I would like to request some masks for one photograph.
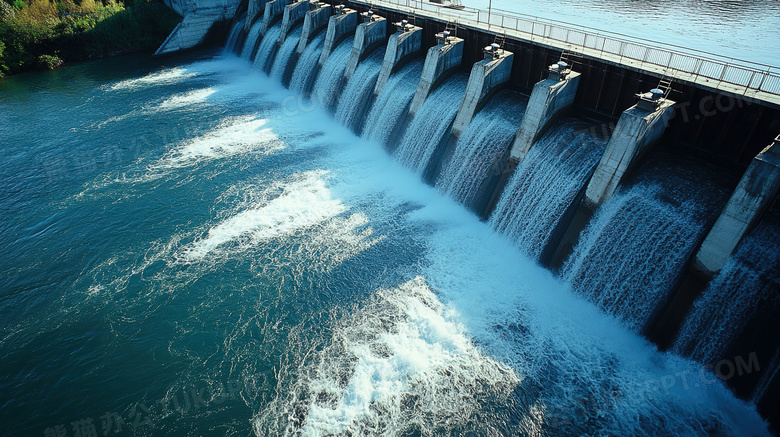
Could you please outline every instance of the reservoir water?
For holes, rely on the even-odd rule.
[[[613,32],[701,51],[724,57],[729,57],[772,66],[777,70],[780,65],[780,2],[773,0],[734,1],[730,0],[665,0],[647,1],[613,0],[600,1],[552,0],[462,0],[462,5],[487,11],[490,5],[497,12],[506,11],[524,14],[546,20],[555,20]],[[389,0],[396,3],[404,0]]]
[[[751,404],[736,399],[709,369],[672,353],[662,353],[520,251],[516,241],[496,231],[463,206],[420,180],[419,169],[401,162],[378,143],[363,139],[336,122],[332,114],[285,88],[245,60],[213,51],[161,59],[130,57],[94,61],[44,73],[21,75],[0,81],[0,137],[4,157],[0,169],[0,389],[2,434],[11,436],[112,435],[508,435],[765,435],[768,429]],[[442,90],[462,95],[459,77]]]

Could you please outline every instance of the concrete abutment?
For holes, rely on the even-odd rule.
[[[328,25],[329,19],[332,14],[333,10],[332,6],[320,2],[314,1],[310,3],[310,10],[305,13],[301,36],[296,52],[298,56],[302,54],[306,47],[316,35]]]
[[[623,112],[614,130],[604,153],[588,185],[584,201],[587,207],[594,209],[609,200],[625,175],[634,167],[638,160],[663,134],[673,110],[675,102],[663,98],[652,92],[642,95],[638,104]],[[652,103],[650,99],[659,99]]]
[[[247,7],[247,15],[245,19],[244,26],[244,31],[248,32],[258,17],[261,17],[264,12],[266,0],[249,0]]]
[[[778,136],[771,145],[754,158],[741,179],[723,211],[708,234],[695,257],[693,268],[698,273],[711,278],[722,268],[726,261],[732,254],[741,240],[753,227],[769,204],[775,199],[780,189],[780,136]]]
[[[320,66],[324,65],[330,55],[339,43],[345,38],[355,32],[357,26],[358,14],[356,10],[345,8],[337,7],[334,15],[329,18],[326,36],[322,52],[319,61]]]
[[[460,66],[463,60],[464,40],[453,36],[438,34],[439,43],[428,50],[425,61],[423,71],[410,107],[409,116],[413,117],[436,86],[452,72]]]
[[[397,69],[401,65],[406,61],[415,56],[420,51],[422,43],[422,28],[403,22],[395,24],[399,31],[390,36],[388,42],[384,60],[374,91],[374,95],[379,95],[389,80],[391,76]]]
[[[302,0],[289,4],[284,7],[281,29],[278,41],[279,46],[283,43],[287,36],[290,30],[303,20],[310,8],[308,0]]]
[[[348,81],[354,73],[361,60],[373,50],[385,42],[387,33],[387,22],[385,18],[368,12],[362,14],[364,22],[357,26],[355,37],[350,57],[344,72],[344,80]]]
[[[265,36],[265,35],[275,22],[282,18],[286,7],[289,3],[289,0],[273,0],[266,3],[260,33],[261,37]]]
[[[499,48],[492,47],[489,53],[486,48],[485,59],[474,64],[472,68],[464,98],[453,125],[452,136],[456,139],[464,132],[479,109],[493,91],[510,80],[514,54]]]

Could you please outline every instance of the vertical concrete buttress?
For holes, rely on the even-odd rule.
[[[374,14],[362,15],[366,21],[357,26],[352,51],[344,73],[345,80],[349,80],[354,73],[360,61],[363,59],[364,55],[369,53],[371,49],[375,48],[386,39],[387,29],[387,22],[385,18]]]
[[[328,27],[322,52],[319,61],[321,67],[327,60],[332,52],[345,36],[354,32],[357,26],[358,13],[355,10],[346,8],[337,8],[335,14],[329,18]]]
[[[289,4],[289,0],[271,0],[266,3],[260,32],[260,36],[264,36],[270,28],[273,23],[284,13],[285,7]]]
[[[280,34],[278,40],[279,44],[283,43],[290,30],[304,18],[309,9],[309,0],[303,0],[289,4],[284,7],[283,15]]]
[[[511,74],[514,55],[510,52],[500,49],[493,49],[494,56],[486,52],[486,59],[475,63],[472,68],[464,98],[453,125],[452,136],[456,139],[465,131],[484,99],[497,87],[509,81]]]
[[[463,58],[464,40],[453,36],[443,36],[437,45],[429,49],[427,53],[420,81],[418,85],[410,107],[409,116],[413,117],[439,82],[449,73],[460,66]]]
[[[558,113],[571,105],[574,101],[580,80],[580,73],[565,69],[565,65],[554,64],[549,69],[549,74],[548,78],[535,84],[533,89],[520,127],[511,150],[510,159],[515,165],[524,159],[532,145],[547,125]]]
[[[714,276],[723,266],[728,258],[732,254],[743,237],[756,223],[765,209],[775,198],[780,188],[780,135],[770,145],[754,158],[744,174],[726,206],[705,239],[696,255],[693,268],[697,272],[709,277]]]
[[[584,202],[587,207],[594,209],[608,200],[612,195],[630,167],[645,150],[651,144],[661,137],[666,128],[668,120],[671,116],[675,102],[659,97],[653,97],[653,92],[643,94],[640,98],[640,102],[623,112],[612,135],[604,153],[588,185],[585,195]],[[654,107],[649,101],[654,98],[658,99]]]
[[[560,113],[572,105],[576,96],[581,74],[570,70],[564,62],[551,65],[548,69],[548,78],[535,84],[516,137],[511,149],[507,164],[504,168],[493,193],[485,208],[481,213],[483,218],[487,219],[492,212],[499,199],[508,180],[519,163],[524,160],[532,145],[550,122]]]
[[[387,83],[390,77],[396,70],[397,66],[401,64],[419,52],[422,44],[422,28],[406,23],[395,23],[399,31],[390,36],[382,67],[375,87],[374,94],[379,95]]]
[[[244,29],[247,33],[249,31],[256,18],[264,11],[266,0],[249,0],[248,4],[247,15],[245,20]]]
[[[316,34],[323,28],[327,26],[330,17],[332,13],[332,6],[322,3],[316,2],[312,2],[313,8],[305,14],[301,37],[298,45],[296,51],[298,55],[302,54],[306,47]]]

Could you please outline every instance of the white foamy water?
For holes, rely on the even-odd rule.
[[[233,192],[204,206],[213,210],[188,231],[160,239],[158,259],[175,261],[152,281],[157,293],[171,294],[171,278],[185,291],[205,273],[223,273],[222,288],[201,302],[212,306],[195,318],[177,321],[184,331],[167,348],[186,358],[192,353],[191,334],[202,328],[202,316],[216,312],[225,316],[228,334],[213,340],[224,352],[207,347],[190,362],[191,370],[175,376],[186,382],[208,375],[213,382],[240,374],[272,383],[259,398],[244,398],[256,435],[638,435],[669,429],[678,434],[765,434],[755,409],[735,399],[710,372],[704,379],[696,366],[674,355],[660,353],[540,267],[458,204],[419,182],[419,177],[388,157],[376,144],[367,144],[333,122],[322,108],[277,118],[236,117],[227,120],[216,129],[183,143],[162,161],[170,167],[179,158],[181,166],[230,155],[230,150],[266,152],[290,145],[290,154],[306,159],[280,160],[274,169],[231,184]],[[243,289],[238,311],[212,304]],[[250,79],[268,88],[262,98],[282,100],[285,96],[254,73]],[[245,146],[238,139],[266,134],[284,139]],[[232,284],[230,278],[247,275],[247,282]],[[248,190],[250,200],[230,203]],[[90,289],[95,297],[106,293],[97,287]],[[176,425],[193,423],[190,415]],[[363,253],[353,264],[342,262]],[[245,425],[250,417],[238,415]]]
[[[192,165],[200,161],[222,158],[253,151],[269,154],[284,148],[284,144],[271,129],[266,126],[267,120],[255,118],[253,115],[228,119],[219,126],[206,134],[187,141],[168,156],[151,168],[157,168],[182,167]]]
[[[148,74],[143,77],[122,81],[112,85],[109,89],[113,91],[118,90],[132,90],[143,87],[163,85],[164,84],[175,84],[195,76],[199,73],[179,67],[177,67]]]
[[[209,97],[213,96],[218,90],[212,87],[194,90],[186,93],[173,95],[173,96],[165,100],[150,111],[159,110],[173,110],[202,104],[208,101]]]
[[[171,85],[189,81],[197,77],[202,77],[218,73],[224,74],[246,69],[246,65],[238,59],[229,56],[227,57],[195,62],[188,65],[165,69],[148,74],[142,77],[120,81],[105,88],[106,90],[113,91],[123,90],[128,91],[136,91],[140,89],[165,85]]]
[[[260,207],[239,213],[209,230],[205,238],[197,242],[185,252],[187,259],[192,261],[201,259],[221,245],[242,237],[248,237],[254,242],[287,235],[322,222],[346,211],[347,207],[339,200],[332,197],[324,179],[325,172],[316,171],[295,175],[290,182],[284,183],[279,188],[283,190],[282,194]]]
[[[428,434],[436,428],[426,424],[447,423],[450,427],[466,423],[480,406],[477,394],[505,397],[520,380],[511,369],[482,354],[465,334],[463,326],[457,322],[457,316],[443,305],[422,278],[415,278],[393,289],[379,290],[370,303],[342,322],[337,329],[332,343],[322,352],[318,365],[308,370],[291,392],[304,398],[299,400],[307,406],[302,420],[294,420],[288,425],[286,434],[310,436],[362,434],[366,432],[376,435],[395,435],[405,430],[409,423],[422,422],[423,435]],[[280,418],[274,415],[285,412],[272,408],[285,406],[276,405],[254,421],[257,435],[269,435],[267,427]]]

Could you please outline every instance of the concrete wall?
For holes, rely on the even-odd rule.
[[[299,44],[296,50],[298,55],[302,54],[308,44],[316,34],[328,25],[329,19],[332,13],[332,6],[328,5],[322,5],[324,6],[309,11],[305,14],[301,37]]]
[[[422,75],[417,87],[409,112],[410,117],[413,117],[439,82],[449,73],[461,65],[463,58],[464,40],[456,37],[449,37],[446,43],[443,42],[429,49],[425,61]]]
[[[387,47],[382,67],[375,87],[374,94],[378,96],[384,88],[393,72],[396,72],[396,67],[415,55],[420,51],[422,43],[422,28],[415,26],[409,25],[404,31],[396,33],[390,36]]]
[[[180,50],[192,48],[202,43],[208,32],[215,22],[232,19],[240,2],[240,0],[199,0],[195,1],[169,0],[165,4],[184,17],[155,53],[157,55],[172,53]]]
[[[336,46],[348,35],[354,32],[357,26],[358,15],[356,10],[349,9],[344,9],[341,14],[334,15],[329,18],[328,27],[322,52],[319,61],[320,67],[325,63]]]
[[[302,21],[309,10],[309,0],[304,0],[287,5],[284,9],[280,34],[278,41],[280,45],[285,39],[288,33],[294,26]]]
[[[455,120],[452,132],[453,137],[457,138],[467,128],[480,105],[486,96],[497,87],[509,81],[511,74],[514,54],[510,52],[502,50],[497,59],[485,60],[475,63],[472,69],[465,96]]]
[[[270,27],[281,17],[285,10],[285,7],[289,4],[289,0],[273,0],[267,2],[265,6],[262,24],[260,33],[261,37],[265,35]]]
[[[264,11],[266,0],[249,0],[248,3],[247,15],[245,21],[244,28],[245,32],[248,32],[257,17],[262,15]]]
[[[728,258],[732,254],[743,237],[756,223],[765,209],[775,198],[780,188],[780,135],[774,143],[753,159],[725,208],[708,234],[696,256],[694,263],[694,270],[708,277],[714,276],[723,266]]]
[[[364,22],[357,26],[355,37],[351,54],[344,73],[344,77],[347,81],[356,70],[359,63],[363,58],[365,54],[367,54],[374,48],[385,41],[387,33],[387,22],[385,18],[374,15],[372,21]]]
[[[580,73],[570,72],[565,80],[560,80],[556,77],[551,77],[536,84],[533,89],[519,130],[511,150],[510,159],[516,164],[524,160],[533,143],[548,124],[560,111],[572,105],[580,82]]]
[[[668,119],[673,114],[674,101],[664,100],[656,111],[648,112],[635,105],[622,113],[620,118],[602,157],[587,188],[584,202],[587,207],[594,209],[608,200],[612,195],[631,165],[635,163],[635,159],[645,151],[646,147],[660,138],[666,128]]]

